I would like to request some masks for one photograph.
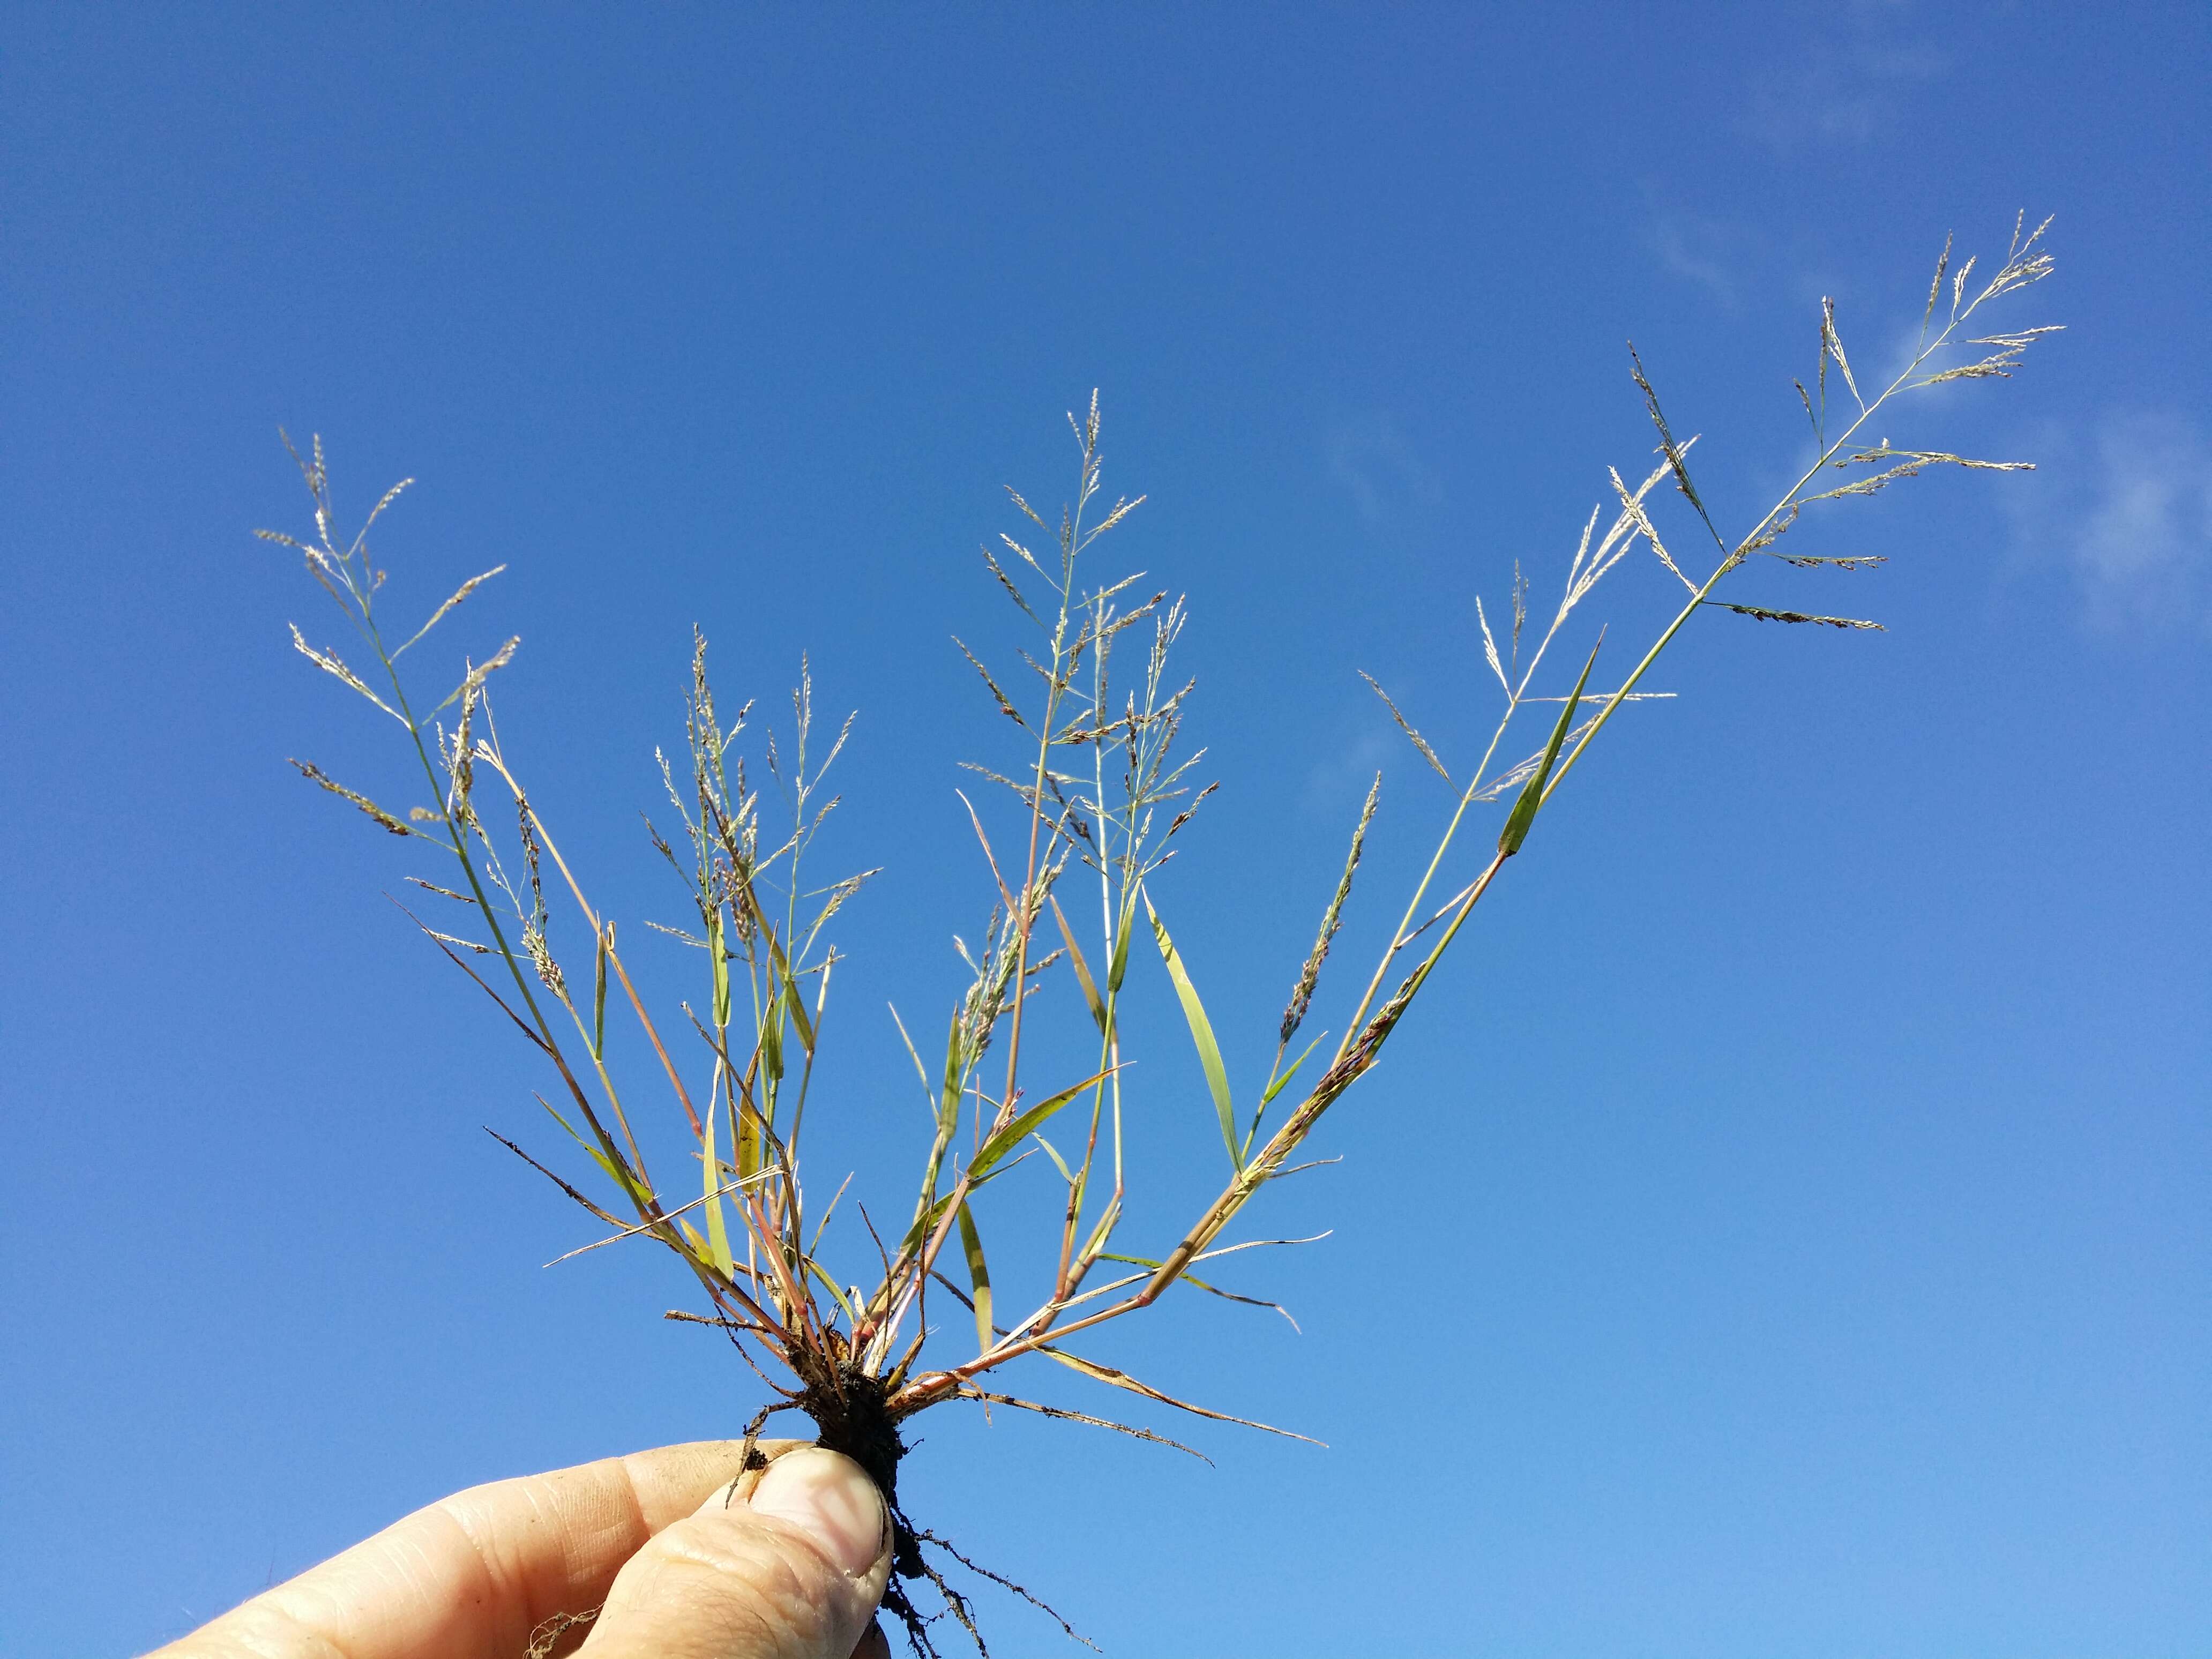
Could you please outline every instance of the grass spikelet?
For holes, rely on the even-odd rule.
[[[1361,677],[1385,705],[1395,723],[1425,762],[1449,786],[1452,781],[1449,774],[1428,743],[1407,719],[1389,695],[1373,677],[1360,670]]]
[[[1845,629],[1884,631],[1884,624],[1869,620],[1775,610],[1734,603],[1707,601],[1717,607],[1757,619],[1791,624],[1811,623]]]
[[[1379,803],[1382,775],[1378,772],[1371,783],[1356,825],[1340,880],[1324,913],[1316,940],[1304,962],[1285,1011],[1279,1028],[1277,1061],[1303,1022],[1311,1001],[1323,964],[1341,924],[1343,908],[1349,896],[1364,849],[1365,838]]]

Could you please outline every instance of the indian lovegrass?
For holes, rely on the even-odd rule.
[[[312,536],[260,533],[295,550],[353,628],[363,670],[293,630],[295,647],[399,726],[429,804],[392,811],[301,762],[299,769],[434,860],[414,889],[462,922],[417,925],[535,1049],[552,1086],[538,1097],[573,1150],[554,1163],[507,1142],[619,1239],[652,1239],[678,1257],[698,1300],[678,1317],[720,1331],[757,1376],[764,1402],[744,1426],[747,1469],[763,1466],[757,1437],[777,1413],[798,1413],[878,1480],[895,1519],[895,1574],[885,1598],[920,1656],[948,1616],[982,1650],[970,1602],[945,1575],[954,1563],[996,1579],[908,1516],[896,1493],[905,1423],[941,1403],[980,1401],[1176,1444],[1148,1428],[1005,1391],[1009,1365],[1041,1359],[1138,1399],[1232,1424],[1249,1420],[1174,1397],[1097,1357],[1094,1335],[1183,1282],[1235,1300],[1209,1263],[1296,1241],[1231,1236],[1268,1184],[1293,1172],[1322,1119],[1370,1071],[1471,916],[1581,762],[1684,628],[1712,611],[1765,622],[1869,630],[1871,620],[1784,607],[1765,580],[1788,567],[1863,570],[1884,556],[1808,550],[1785,538],[1809,507],[1875,493],[1934,468],[2024,469],[1869,435],[1897,399],[1946,381],[2007,377],[2049,326],[1970,334],[1985,307],[2050,275],[2052,262],[2022,218],[1998,269],[1980,282],[1944,247],[1905,365],[1880,382],[1863,380],[1823,301],[1815,374],[1795,387],[1811,430],[1811,456],[1790,489],[1740,531],[1724,532],[1641,361],[1630,362],[1657,441],[1651,466],[1609,478],[1610,507],[1592,508],[1547,614],[1518,567],[1496,615],[1478,599],[1475,626],[1500,704],[1487,744],[1472,763],[1448,763],[1374,679],[1389,716],[1450,789],[1453,805],[1330,1048],[1299,1039],[1351,896],[1381,786],[1370,789],[1281,1018],[1265,1085],[1239,1093],[1152,880],[1206,793],[1180,740],[1192,684],[1171,666],[1184,607],[1128,575],[1095,580],[1096,547],[1142,500],[1104,501],[1097,396],[1072,423],[1079,459],[1073,495],[1050,518],[1010,490],[1022,527],[982,556],[1028,640],[1016,675],[955,641],[1014,733],[1014,762],[970,768],[1014,811],[1011,835],[962,794],[988,877],[989,923],[963,954],[969,977],[942,1029],[897,1026],[927,1106],[911,1193],[884,1226],[856,1199],[833,1236],[847,1182],[808,1184],[801,1150],[838,1107],[811,1099],[838,952],[830,932],[876,870],[816,873],[828,778],[852,726],[817,725],[811,675],[803,669],[781,739],[717,705],[701,636],[690,664],[684,753],[659,758],[668,813],[649,836],[690,896],[686,926],[659,929],[703,958],[700,1000],[655,1013],[634,984],[614,918],[595,905],[505,753],[489,686],[514,656],[512,638],[428,704],[401,659],[502,566],[469,580],[398,645],[390,643],[367,537],[405,486],[388,490],[349,539],[338,532],[320,440],[298,461],[314,505]],[[1122,1002],[1132,964],[1156,961],[1175,995],[1221,1138],[1221,1188],[1178,1235],[1125,1240],[1124,1200],[1146,1170],[1123,1136],[1129,1065]],[[1553,650],[1601,580],[1642,548],[1682,590],[1621,672],[1601,675],[1604,639],[1563,665]],[[978,1219],[992,1188],[1018,1176],[1050,1191],[1050,1226],[1017,1243],[993,1231],[998,1268],[1016,1255],[1037,1300],[1007,1301]],[[1025,1011],[1041,995],[1075,999],[1092,1040],[1083,1064],[1039,1078]],[[649,1170],[634,1116],[651,1095],[680,1115],[684,1167]],[[643,1036],[613,1054],[610,1018]]]

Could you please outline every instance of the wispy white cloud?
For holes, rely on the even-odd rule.
[[[1794,151],[1807,144],[1863,146],[1899,128],[1909,94],[1947,75],[1951,61],[1939,48],[1910,33],[1911,4],[1879,2],[1846,6],[1808,38],[1794,59],[1771,60],[1758,74],[1744,121],[1747,131],[1778,151]]]
[[[2212,433],[2178,411],[2112,412],[2099,422],[2086,441],[2046,445],[2037,489],[2017,495],[2012,509],[2023,548],[2036,557],[2063,559],[2079,586],[2088,622],[2100,630],[2184,627],[2212,629]]]
[[[1309,769],[1304,782],[1303,808],[1317,816],[1340,816],[1347,808],[1355,809],[1376,773],[1397,757],[1402,740],[1371,724],[1333,752],[1327,752]]]
[[[1725,307],[1733,309],[1738,301],[1741,281],[1753,251],[1751,234],[1741,228],[1692,214],[1660,210],[1653,217],[1649,234],[1650,245],[1663,270],[1706,289]]]
[[[1410,510],[1431,508],[1442,500],[1442,483],[1389,414],[1373,414],[1343,422],[1331,434],[1328,447],[1330,477],[1349,492],[1363,519],[1377,525]]]
[[[2099,435],[2094,503],[2074,538],[2073,556],[2084,583],[2100,604],[2139,620],[2165,614],[2202,623],[2212,618],[2212,438],[2179,416],[2136,415],[2111,420]]]

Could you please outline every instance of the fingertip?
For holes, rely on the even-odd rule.
[[[842,1659],[854,1654],[888,1659],[888,1646],[866,1637],[889,1577],[892,1533],[887,1502],[864,1471],[852,1459],[817,1447],[802,1446],[716,1490],[691,1515],[660,1533],[623,1569],[582,1652],[617,1659]]]
[[[746,1503],[755,1513],[785,1522],[805,1534],[849,1578],[866,1579],[887,1563],[892,1542],[888,1507],[873,1481],[850,1457],[820,1447],[800,1447],[775,1460],[760,1476]]]

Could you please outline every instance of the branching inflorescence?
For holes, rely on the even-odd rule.
[[[645,1236],[674,1251],[698,1285],[705,1311],[672,1314],[725,1332],[772,1396],[745,1433],[793,1409],[869,1470],[890,1499],[899,1537],[890,1604],[924,1654],[934,1619],[950,1616],[981,1644],[968,1603],[924,1549],[974,1565],[907,1518],[896,1496],[902,1421],[945,1401],[987,1401],[1164,1441],[1152,1431],[1000,1391],[995,1373],[1036,1354],[1123,1392],[1231,1423],[1068,1346],[1185,1282],[1230,1297],[1191,1270],[1218,1258],[1296,1240],[1222,1241],[1265,1184],[1288,1175],[1324,1114],[1369,1071],[1472,913],[1576,765],[1638,689],[1663,651],[1701,610],[1860,630],[1875,623],[1714,597],[1724,580],[1759,560],[1856,570],[1881,556],[1784,552],[1778,544],[1811,505],[1874,493],[1933,467],[2024,468],[1866,438],[1874,417],[1903,394],[1951,380],[2006,376],[2048,327],[1966,337],[1983,307],[2051,273],[2051,261],[2022,220],[1997,273],[1972,289],[1973,260],[1953,271],[1946,243],[1909,363],[1884,384],[1863,391],[1824,301],[1814,390],[1798,383],[1815,454],[1784,496],[1733,540],[1718,529],[1640,361],[1632,368],[1657,437],[1657,464],[1635,484],[1613,473],[1613,514],[1591,511],[1551,617],[1534,627],[1518,566],[1498,625],[1476,604],[1486,660],[1504,694],[1501,714],[1476,765],[1456,775],[1373,680],[1394,720],[1452,792],[1455,804],[1333,1050],[1313,1068],[1320,1038],[1292,1053],[1352,890],[1381,786],[1369,791],[1338,883],[1282,1017],[1267,1083],[1239,1103],[1206,1012],[1147,883],[1206,794],[1176,744],[1190,688],[1169,668],[1185,612],[1163,592],[1136,598],[1133,577],[1089,586],[1091,550],[1139,502],[1101,503],[1098,400],[1072,422],[1080,455],[1076,494],[1054,523],[1009,492],[1032,534],[984,550],[985,563],[1034,634],[1021,696],[958,643],[1022,745],[1012,775],[972,768],[1019,803],[1019,835],[1002,848],[963,795],[993,884],[993,908],[936,1061],[899,1026],[929,1105],[931,1131],[905,1227],[888,1235],[855,1205],[876,1267],[870,1286],[835,1276],[820,1251],[843,1187],[817,1210],[801,1182],[800,1149],[836,954],[826,931],[873,870],[809,888],[801,876],[833,799],[821,793],[852,722],[821,750],[803,668],[786,750],[768,737],[759,763],[782,807],[773,831],[739,747],[750,706],[723,722],[697,640],[687,702],[687,766],[659,759],[680,835],[651,836],[690,894],[696,926],[663,929],[706,957],[704,1006],[682,1005],[688,1036],[649,1012],[617,949],[616,922],[592,905],[502,751],[487,686],[516,649],[510,639],[424,714],[409,696],[400,659],[498,568],[470,580],[397,648],[386,645],[367,533],[405,486],[388,491],[350,542],[338,538],[320,440],[299,463],[315,504],[312,539],[260,532],[293,549],[346,615],[375,666],[365,676],[293,629],[296,648],[402,726],[434,805],[396,814],[302,763],[300,770],[397,835],[422,841],[452,862],[414,885],[472,918],[465,934],[416,922],[550,1064],[556,1087],[539,1101],[611,1188],[605,1204],[507,1140],[611,1231],[600,1243]],[[1133,939],[1160,957],[1188,1027],[1224,1146],[1225,1184],[1180,1237],[1151,1256],[1120,1247],[1126,1187],[1121,998]],[[1537,694],[1553,647],[1584,600],[1640,544],[1682,586],[1682,601],[1617,685],[1595,690],[1596,647],[1563,692]],[[1044,1299],[1003,1318],[975,1212],[982,1193],[1026,1162],[1065,1188],[1056,1235],[1036,1243]],[[610,994],[643,1032],[646,1083],[674,1097],[700,1175],[665,1185],[651,1173],[608,1052]],[[1081,997],[1097,1039],[1086,1074],[1032,1087],[1025,1073],[1024,1010],[1052,982]],[[1462,878],[1446,874],[1473,809],[1509,800],[1498,836]],[[1668,545],[1654,521],[1655,492],[1671,482],[1710,555]],[[1502,763],[1520,718],[1529,705],[1557,706],[1540,748]],[[557,954],[549,884],[573,907],[589,953]],[[973,1317],[941,1329],[927,1316],[933,1286]],[[945,1611],[925,1618],[900,1583],[927,1579]],[[1962,344],[1984,355],[1940,367]]]

